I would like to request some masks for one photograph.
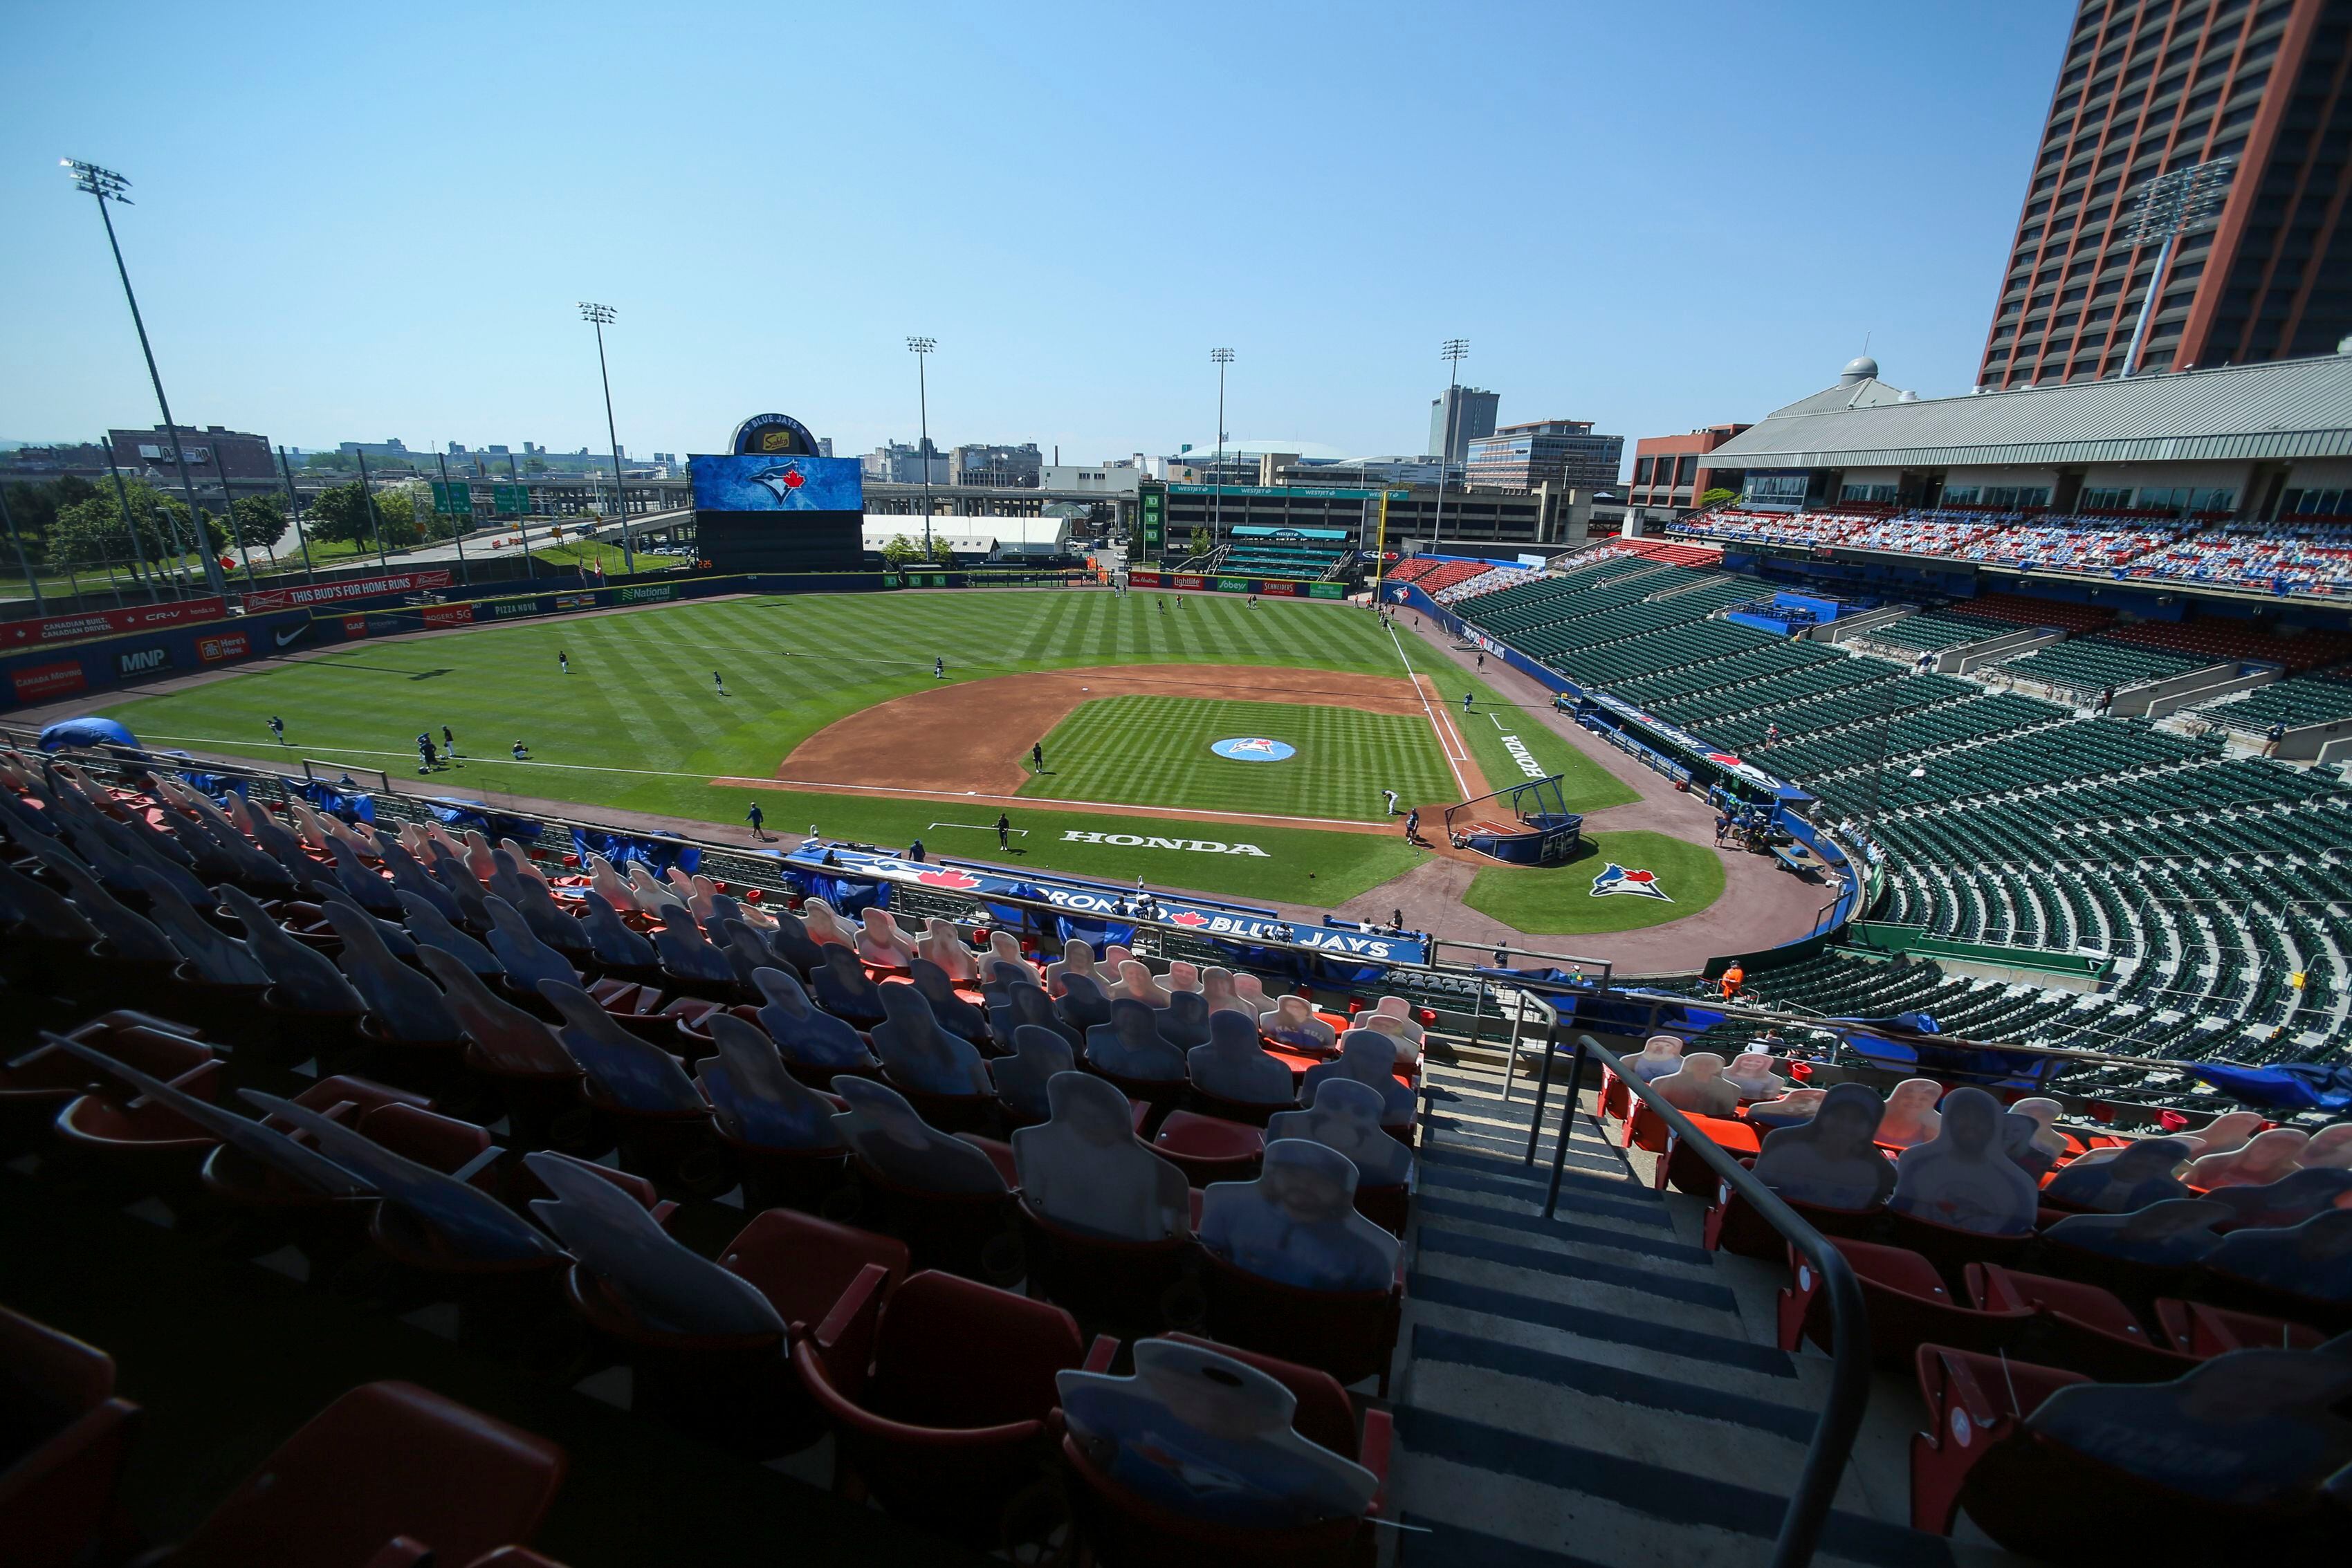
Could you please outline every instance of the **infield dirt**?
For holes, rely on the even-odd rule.
[[[1029,779],[1028,750],[1083,702],[1137,695],[1259,701],[1334,706],[1397,716],[1424,713],[1424,691],[1412,678],[1284,668],[1171,664],[1103,667],[1006,675],[943,684],[877,705],[828,726],[804,740],[782,760],[774,777],[803,789],[836,785],[929,792],[964,791],[1010,797]],[[1458,737],[1449,736],[1441,719],[1439,737],[1458,768],[1472,774]]]

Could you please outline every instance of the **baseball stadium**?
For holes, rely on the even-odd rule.
[[[2271,1355],[2298,1382],[2336,1367],[2351,1314],[2352,791],[2340,768],[2351,653],[2338,546],[2232,523],[1733,497],[1653,534],[1584,536],[1534,553],[1389,538],[1381,492],[1344,493],[1363,531],[1235,536],[1185,553],[1147,524],[1066,567],[878,567],[866,556],[857,467],[772,413],[692,465],[692,511],[655,519],[694,564],[567,580],[364,567],[2,623],[0,958],[11,1053],[0,1067],[0,1255],[46,1259],[0,1326],[112,1387],[106,1355],[33,1320],[125,1347],[138,1395],[224,1442],[221,1476],[123,1470],[135,1402],[92,1396],[38,1450],[68,1479],[37,1517],[100,1559],[118,1495],[192,1539],[187,1562],[676,1562],[682,1509],[722,1519],[687,1555],[769,1561],[782,1540],[828,1561],[1297,1564],[2103,1562],[2092,1535],[2157,1506],[2199,1552],[2252,1531],[2308,1545],[2336,1515],[2222,1508],[2179,1477],[2119,1480],[2055,1427]],[[356,1474],[335,1552],[286,1556],[289,1516]],[[445,1487],[352,1455],[400,1450]],[[2210,575],[2268,547],[2260,581]]]

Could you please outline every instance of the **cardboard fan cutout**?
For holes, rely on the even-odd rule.
[[[1393,1282],[1401,1246],[1396,1239],[1354,1210],[1357,1168],[1339,1151],[1300,1139],[1282,1139],[1266,1144],[1262,1176],[1255,1182],[1217,1183],[1205,1189],[1199,1234],[1203,1246],[1244,1271],[1297,1289],[1338,1292],[1386,1291]]]
[[[756,1016],[787,1061],[831,1071],[872,1071],[879,1067],[864,1040],[847,1021],[818,1009],[795,977],[779,968],[755,970],[753,978],[765,1001]]]
[[[2005,1113],[1999,1102],[1982,1089],[1965,1087],[1953,1090],[1945,1099],[1937,1134],[1932,1141],[1906,1149],[1898,1161],[1895,1186],[1888,1201],[1891,1207],[1911,1217],[1983,1235],[2015,1236],[2032,1233],[2038,1210],[2039,1186],[2010,1156],[2001,1133]]]
[[[783,1333],[786,1326],[766,1297],[744,1280],[680,1244],[631,1196],[571,1160],[538,1152],[526,1156],[526,1166],[556,1196],[530,1202],[531,1211],[584,1266],[656,1327],[682,1335],[735,1336]]]
[[[832,1119],[840,1139],[885,1180],[905,1188],[946,1195],[1003,1194],[1007,1189],[996,1166],[982,1149],[928,1125],[898,1092],[869,1079],[845,1077],[835,1081],[834,1090],[850,1107]]]
[[[899,1084],[927,1093],[954,1097],[993,1092],[980,1052],[972,1043],[942,1029],[927,1000],[912,985],[893,984],[879,988],[887,1019],[871,1030],[872,1042],[887,1073]]]
[[[1103,1078],[1071,1070],[1048,1081],[1049,1121],[1013,1132],[1012,1139],[1024,1201],[1052,1222],[1088,1234],[1126,1241],[1152,1242],[1184,1234],[1189,1229],[1189,1188],[1181,1170],[1155,1154],[1135,1135],[1128,1098]]]
[[[1026,1023],[1011,1031],[1015,1055],[990,1060],[987,1065],[998,1098],[1026,1121],[1042,1121],[1052,1113],[1047,1084],[1057,1074],[1073,1071],[1076,1058],[1068,1041],[1054,1030]]]
[[[2230,1220],[2232,1211],[2224,1204],[2185,1197],[2162,1201],[2122,1214],[2087,1214],[2072,1216],[2051,1226],[2044,1235],[2053,1245],[2074,1247],[2104,1256],[2158,1267],[2181,1267],[2209,1256],[2221,1242],[2213,1227]]]
[[[1109,1002],[1109,1022],[1088,1029],[1086,1039],[1086,1060],[1097,1069],[1114,1077],[1159,1082],[1183,1079],[1186,1066],[1184,1054],[1158,1034],[1155,1012],[1148,1004],[1123,995]]]
[[[2233,1230],[2204,1260],[2213,1270],[2252,1281],[2284,1292],[2339,1306],[2352,1304],[2352,1209],[2330,1209],[2287,1229]]]
[[[1236,1529],[1277,1530],[1362,1515],[1381,1484],[1371,1471],[1307,1440],[1294,1428],[1297,1396],[1268,1374],[1208,1349],[1165,1339],[1147,1339],[1134,1346],[1134,1375],[1121,1377],[1071,1369],[1055,1375],[1059,1400],[1072,1439],[1090,1461],[1117,1483],[1170,1512]]]
[[[1208,1015],[1209,1041],[1186,1052],[1186,1073],[1192,1083],[1203,1093],[1241,1105],[1293,1105],[1297,1092],[1289,1066],[1263,1049],[1255,1016],[1237,1010],[1222,1009]]]
[[[575,986],[546,982],[540,990],[565,1019],[558,1038],[597,1090],[625,1109],[647,1114],[702,1110],[704,1102],[675,1056],[626,1031],[590,997]]]
[[[756,1147],[776,1149],[813,1149],[837,1146],[834,1103],[793,1078],[768,1036],[729,1012],[716,1009],[705,1018],[719,1054],[698,1063],[696,1076],[719,1125],[731,1137]]]
[[[1265,1136],[1269,1142],[1287,1138],[1305,1139],[1341,1152],[1358,1169],[1360,1186],[1399,1186],[1412,1179],[1412,1151],[1381,1126],[1382,1105],[1379,1092],[1350,1079],[1332,1078],[1318,1083],[1311,1108],[1276,1113],[1268,1120]]]
[[[1877,1094],[1864,1084],[1840,1083],[1824,1092],[1814,1115],[1803,1124],[1773,1131],[1764,1139],[1753,1170],[1758,1179],[1786,1199],[1827,1208],[1868,1209],[1885,1203],[1894,1189],[1896,1170],[1873,1139],[1885,1108]]]
[[[1682,1056],[1679,1071],[1649,1081],[1650,1087],[1677,1109],[1688,1113],[1727,1118],[1737,1110],[1741,1096],[1738,1087],[1725,1077],[1723,1057],[1713,1052],[1700,1051]]]
[[[2105,1213],[2126,1213],[2168,1200],[2188,1198],[2189,1189],[2173,1173],[2192,1155],[2189,1143],[2171,1137],[2137,1140],[2111,1159],[2092,1163],[2076,1160],[2056,1173],[2044,1191],[2052,1202],[2070,1207]]]
[[[1320,1083],[1333,1078],[1347,1078],[1364,1084],[1379,1092],[1382,1102],[1382,1125],[1402,1128],[1412,1124],[1414,1107],[1414,1093],[1394,1076],[1394,1060],[1389,1037],[1370,1031],[1351,1030],[1339,1058],[1309,1067],[1303,1075],[1297,1103],[1311,1107]]]
[[[1626,1061],[1627,1071],[1641,1077],[1646,1082],[1680,1070],[1684,1041],[1678,1037],[1659,1035],[1646,1038],[1640,1056]]]

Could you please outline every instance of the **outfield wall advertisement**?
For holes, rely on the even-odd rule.
[[[355,600],[387,594],[436,591],[451,587],[456,576],[449,569],[415,571],[287,589],[247,591],[241,599],[247,614]]]
[[[1344,600],[1347,596],[1346,584],[1333,581],[1212,576],[1146,570],[1130,570],[1127,576],[1130,589],[1162,589],[1251,594],[1265,597],[1289,597],[1325,600]]]
[[[153,631],[161,628],[222,620],[227,613],[226,601],[219,597],[208,597],[34,619],[0,622],[0,650],[101,638],[118,633]]]

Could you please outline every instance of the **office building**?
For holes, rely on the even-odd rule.
[[[180,448],[194,477],[217,480],[224,472],[229,479],[273,480],[277,474],[276,460],[268,439],[263,435],[230,431],[217,425],[205,428],[176,426]],[[110,429],[108,438],[115,463],[127,474],[140,474],[151,468],[158,473],[177,475],[170,428],[160,424],[145,429]]]
[[[2083,0],[2069,36],[1977,379],[1987,391],[2119,375],[2151,286],[2159,290],[2137,368],[2155,371],[2261,361],[2328,352],[2352,328],[2352,225],[2346,221],[2347,145],[2352,145],[2352,89],[2344,69],[2352,0]],[[2225,160],[2224,194],[2208,227],[2180,236],[2158,282],[2159,243],[2130,243],[2134,199],[2154,176]]]
[[[1706,455],[1751,427],[1746,423],[1726,423],[1706,427],[1679,435],[1642,438],[1637,442],[1628,503],[1639,512],[1665,512],[1678,515],[1695,508],[1706,490],[1715,487],[1713,472],[1706,465]]]
[[[370,457],[407,457],[412,455],[400,438],[391,438],[382,442],[346,441],[340,444],[338,450],[343,455],[363,455]]]
[[[1496,392],[1466,387],[1453,387],[1432,402],[1426,455],[1457,465],[1465,461],[1469,442],[1495,434],[1499,396]]]
[[[960,445],[950,453],[951,482],[957,486],[989,488],[1036,488],[1045,458],[1034,442],[1016,446],[978,444]]]
[[[949,457],[926,439],[919,451],[917,444],[890,442],[860,457],[864,477],[881,483],[947,485],[950,481]]]
[[[1613,486],[1617,482],[1623,456],[1622,436],[1594,434],[1591,421],[1548,420],[1502,426],[1488,436],[1470,443],[1464,468],[1465,482],[1470,486],[1527,491],[1544,482],[1586,489]]]

